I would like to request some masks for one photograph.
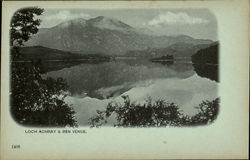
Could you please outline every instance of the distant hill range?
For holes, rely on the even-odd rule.
[[[82,54],[72,53],[67,51],[63,51],[56,49],[47,48],[42,46],[33,46],[29,47],[21,47],[20,50],[20,55],[21,55],[18,60],[26,61],[35,60],[61,60],[59,61],[63,60],[67,61],[70,60],[77,60],[82,59],[89,60],[108,61],[110,58],[106,56],[104,56],[100,54]]]
[[[142,57],[157,58],[168,55],[171,55],[175,57],[173,58],[189,57],[189,58],[199,50],[203,48],[206,48],[210,46],[210,42],[209,44],[200,44],[196,45],[187,43],[179,42],[176,43],[171,45],[165,48],[151,48],[144,50],[137,50],[129,51],[125,54],[128,56],[137,57]]]
[[[42,46],[50,48],[82,54],[91,54],[114,55],[118,56],[131,55],[131,53],[140,51],[149,53],[158,49],[159,53],[171,52],[175,54],[181,54],[186,50],[185,55],[190,56],[196,50],[201,47],[205,47],[213,42],[212,40],[195,39],[191,37],[185,35],[179,36],[159,36],[153,35],[150,31],[143,29],[138,29],[131,26],[119,20],[101,16],[87,20],[80,18],[67,21],[50,28],[41,28],[37,34],[33,36],[26,44],[28,46]]]

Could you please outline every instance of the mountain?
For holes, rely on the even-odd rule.
[[[186,57],[191,58],[192,55],[196,53],[200,49],[208,47],[211,44],[200,44],[196,45],[182,42],[177,42],[165,48],[149,48],[145,50],[135,50],[129,51],[125,54],[128,56],[137,57],[146,57],[155,58],[159,58],[163,56],[170,55],[174,56],[174,58]]]
[[[101,29],[117,30],[125,33],[131,31],[133,32],[134,28],[116,19],[112,19],[107,17],[102,16],[98,16],[98,17],[91,19],[87,21],[88,25],[91,26]]]
[[[167,36],[154,36],[148,30],[148,35],[146,30],[140,29],[135,28],[119,20],[102,16],[101,16],[87,20],[80,18],[64,22],[53,27],[52,28],[42,29],[27,42],[26,45],[31,46],[36,46],[38,45],[46,47],[51,48],[67,51],[75,52],[83,54],[87,54],[95,52],[101,53],[107,55],[123,55],[127,52],[131,50],[144,50],[148,48],[165,48],[169,46],[178,42],[188,43],[193,45],[202,44],[208,44],[213,42],[210,40],[195,39],[191,37],[187,36],[179,36],[175,37]]]

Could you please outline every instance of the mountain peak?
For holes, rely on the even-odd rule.
[[[63,28],[67,27],[71,25],[78,25],[85,26],[86,24],[86,20],[82,18],[75,18],[77,19],[72,19],[61,23],[55,26],[56,27]]]
[[[72,22],[86,22],[86,20],[82,18],[78,18],[70,20]]]
[[[102,19],[107,18],[103,16],[99,16],[93,19]]]
[[[82,27],[89,26],[101,29],[117,30],[119,31],[126,32],[134,30],[134,28],[117,19],[113,18],[111,18],[103,16],[100,16],[86,20],[82,18],[78,18],[69,20],[61,23],[53,27],[52,28],[52,29],[57,28],[66,28],[71,26],[75,26]]]
[[[97,17],[89,19],[89,21],[96,21],[94,22],[99,21],[105,21],[103,20],[108,21],[120,21],[118,19],[106,17],[104,16],[97,16]]]
[[[88,24],[101,29],[105,29],[118,30],[129,30],[134,28],[132,27],[127,24],[126,24],[119,20],[114,18],[111,18],[103,16],[98,16],[98,17],[90,19],[87,22]]]

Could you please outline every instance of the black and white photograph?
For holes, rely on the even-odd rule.
[[[10,23],[10,57],[11,72],[10,111],[14,120],[20,125],[40,127],[86,126],[95,127],[107,126],[122,127],[164,127],[169,126],[190,127],[216,123],[216,119],[219,115],[219,105],[220,99],[218,94],[219,76],[219,41],[217,35],[217,19],[208,9],[83,9],[47,9],[36,7],[20,8],[15,12]]]
[[[249,10],[249,0],[191,0],[107,1],[52,1],[48,0],[24,1],[7,0],[2,2],[1,59],[1,98],[0,159],[17,160],[38,159],[183,159],[247,159],[249,147]]]

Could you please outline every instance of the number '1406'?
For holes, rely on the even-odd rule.
[[[12,149],[20,149],[22,147],[19,145],[12,145]]]

